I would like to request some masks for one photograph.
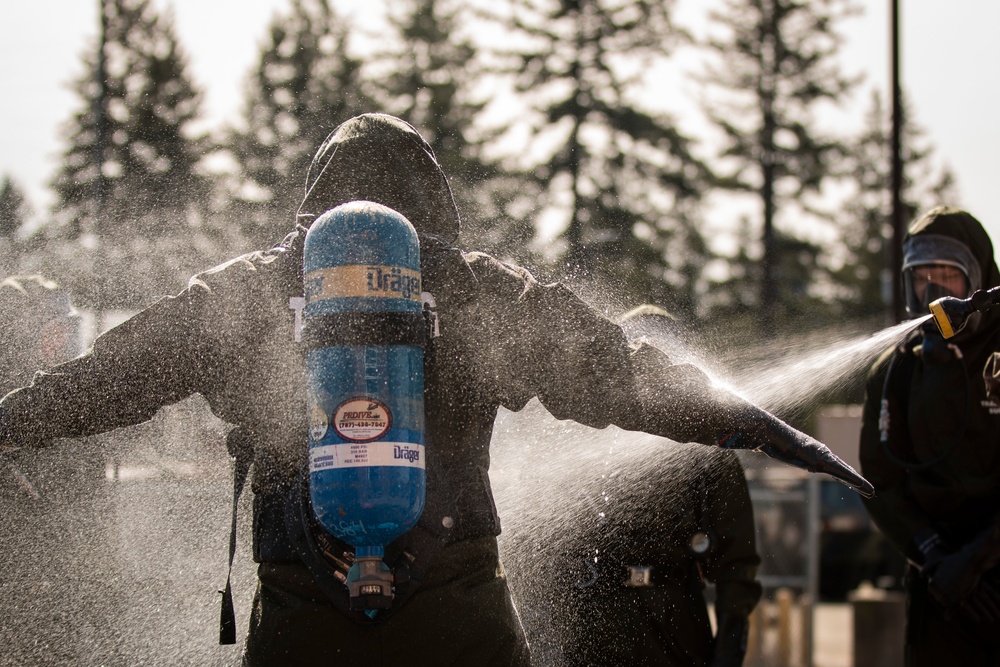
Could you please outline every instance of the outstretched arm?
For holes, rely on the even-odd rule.
[[[54,438],[84,436],[143,422],[151,418],[160,407],[180,400],[191,394],[194,383],[190,339],[186,323],[186,305],[184,297],[168,297],[99,337],[90,351],[83,356],[36,374],[31,385],[11,392],[0,403],[0,433],[3,441],[21,446],[36,446],[46,444]]]
[[[872,494],[871,485],[821,443],[796,430],[765,411],[713,384],[703,372],[691,365],[673,364],[661,352],[645,344],[633,349],[619,326],[607,319],[561,284],[540,285],[525,270],[507,266],[485,255],[473,255],[470,262],[478,280],[478,298],[472,309],[475,323],[494,332],[483,361],[507,407],[517,410],[532,396],[536,396],[556,418],[569,419],[600,429],[612,423],[625,429],[646,432],[682,442],[693,442],[760,451],[778,460],[816,472],[828,474],[864,494]]]

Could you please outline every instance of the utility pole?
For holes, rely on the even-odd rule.
[[[775,327],[775,311],[778,304],[778,297],[775,276],[778,260],[774,226],[775,208],[775,150],[774,139],[776,124],[774,105],[777,92],[777,62],[776,35],[777,31],[776,12],[773,2],[763,2],[761,6],[763,30],[761,36],[761,77],[758,93],[761,101],[762,119],[760,139],[762,183],[760,192],[763,206],[763,222],[762,235],[763,255],[761,263],[760,304],[760,333],[764,338],[773,335]]]
[[[97,93],[94,103],[94,133],[93,158],[95,173],[93,184],[93,208],[89,223],[85,220],[81,231],[90,234],[99,244],[105,225],[104,220],[107,195],[107,181],[103,170],[107,140],[107,102],[108,90],[107,79],[106,48],[108,24],[108,0],[98,0],[99,8],[99,25],[98,48],[95,71]],[[96,280],[94,298],[97,305],[95,314],[98,326],[101,327],[101,319],[107,303],[107,288],[102,280]]]
[[[99,25],[98,48],[95,76],[98,90],[94,105],[95,120],[94,161],[96,172],[94,183],[94,195],[95,207],[92,224],[92,232],[96,234],[100,231],[106,194],[105,179],[103,172],[104,156],[106,142],[107,82],[106,52],[107,14],[106,0],[98,0],[99,6]]]
[[[898,0],[890,0],[891,60],[891,97],[892,101],[891,122],[891,200],[892,234],[888,256],[888,266],[891,289],[891,313],[894,323],[901,322],[905,317],[901,286],[901,270],[903,262],[902,244],[905,228],[903,217],[904,213],[902,204],[903,168],[901,153],[902,110],[900,79],[899,8]]]

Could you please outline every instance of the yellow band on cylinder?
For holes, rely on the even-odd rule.
[[[353,297],[398,298],[421,302],[421,272],[397,266],[365,265],[343,265],[314,270],[304,276],[305,295],[307,303],[327,299]]]

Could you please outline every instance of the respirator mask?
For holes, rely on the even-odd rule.
[[[981,275],[978,263],[967,246],[953,237],[936,234],[920,234],[907,238],[904,244],[903,286],[907,312],[913,318],[929,314],[929,304],[947,295],[963,299],[968,297],[976,290],[981,288]],[[923,341],[919,352],[925,363],[944,363],[954,358],[954,349],[944,338],[931,319],[921,329]],[[975,331],[981,319],[981,314],[975,313],[969,319],[962,333]]]
[[[902,269],[903,288],[907,313],[913,318],[928,315],[930,303],[942,297],[951,296],[963,299],[982,287],[981,271],[978,263],[967,246],[960,241],[949,236],[928,233],[911,236],[903,243],[904,261]],[[976,315],[967,324],[966,331],[974,331],[980,318]]]

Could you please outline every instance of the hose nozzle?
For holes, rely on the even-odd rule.
[[[979,290],[965,300],[950,296],[941,298],[930,303],[929,309],[935,323],[942,335],[946,339],[952,338],[964,328],[972,314],[990,309],[1000,301],[1000,287],[995,287],[988,290]]]

